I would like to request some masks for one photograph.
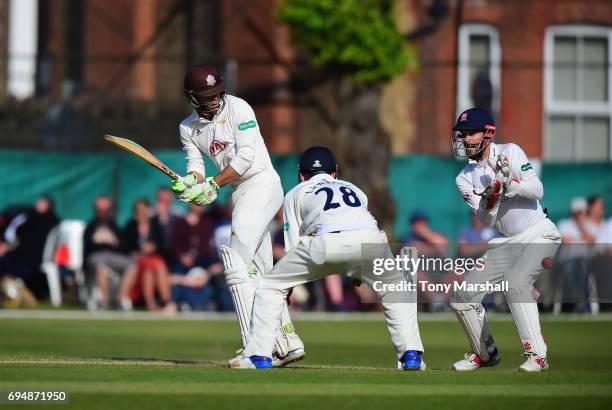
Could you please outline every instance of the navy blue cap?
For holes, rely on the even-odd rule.
[[[337,165],[336,160],[333,154],[328,148],[320,146],[314,146],[305,150],[300,159],[299,164],[299,169],[302,173],[313,175],[319,173],[330,173],[337,170]]]
[[[481,130],[490,129],[495,130],[495,123],[491,115],[485,110],[478,108],[470,108],[459,115],[455,126],[453,129],[454,131],[467,130]]]
[[[426,221],[428,220],[428,216],[426,211],[422,209],[416,209],[411,213],[410,218],[409,220],[411,224],[417,221],[425,220]]]

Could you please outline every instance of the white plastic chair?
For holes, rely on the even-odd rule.
[[[49,234],[46,241],[43,253],[43,261],[40,267],[47,277],[51,303],[55,306],[60,306],[62,302],[62,290],[59,267],[55,259],[57,250],[62,246],[66,246],[68,251],[68,259],[65,267],[74,272],[80,300],[86,300],[85,280],[83,270],[83,234],[86,226],[85,222],[78,220],[64,220],[57,225]]]

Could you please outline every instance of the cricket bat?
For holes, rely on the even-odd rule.
[[[121,138],[107,134],[103,137],[108,141],[127,151],[132,154],[153,166],[174,180],[177,180],[181,177],[171,169],[146,149],[135,142],[125,138]]]

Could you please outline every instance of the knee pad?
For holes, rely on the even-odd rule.
[[[219,249],[225,269],[224,273],[227,284],[230,286],[248,282],[249,278],[248,272],[245,263],[240,255],[229,247],[222,245]]]
[[[467,311],[475,308],[474,304],[467,303],[463,302],[451,302],[450,304],[452,309],[457,312]]]
[[[535,302],[535,299],[533,291],[534,290],[532,286],[523,286],[521,287],[517,287],[508,289],[504,294],[508,303],[531,303]]]

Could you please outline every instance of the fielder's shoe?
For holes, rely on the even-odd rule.
[[[535,354],[529,354],[526,361],[519,367],[519,371],[526,372],[540,372],[548,369],[549,367],[548,363],[546,358],[543,358]]]
[[[422,352],[413,350],[405,352],[398,364],[398,369],[406,371],[413,371],[426,370],[426,366],[424,361],[422,359]]]
[[[242,357],[235,359],[229,360],[229,367],[236,369],[268,369],[272,368],[272,360],[269,358],[261,356],[251,356],[249,357]]]
[[[481,367],[490,367],[499,364],[501,358],[497,349],[496,349],[491,353],[488,361],[483,361],[480,356],[473,352],[466,353],[463,359],[453,364],[453,369],[457,371],[470,371],[475,370]]]

